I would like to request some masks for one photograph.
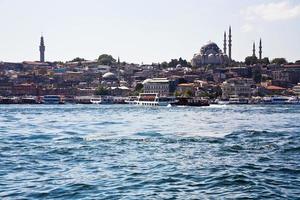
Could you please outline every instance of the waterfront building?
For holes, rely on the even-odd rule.
[[[158,96],[169,96],[170,92],[170,81],[168,79],[164,78],[155,78],[151,79],[148,79],[144,80],[142,84],[143,84],[144,88],[144,93],[151,94],[156,93],[160,95]]]
[[[40,50],[40,62],[45,62],[45,49],[44,40],[43,36],[41,36],[40,41],[39,52]]]
[[[241,78],[231,78],[221,84],[222,94],[222,98],[224,99],[228,99],[232,96],[243,97],[250,97],[252,93],[252,89],[254,85],[254,83],[253,79]]]
[[[297,85],[293,87],[293,91],[296,95],[300,96],[300,83],[297,84]]]

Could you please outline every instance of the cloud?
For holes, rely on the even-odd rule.
[[[248,23],[244,24],[241,28],[242,32],[251,32],[253,29],[253,25]]]
[[[256,5],[257,6],[251,6],[241,11],[242,15],[244,15],[246,21],[253,21],[257,19],[262,19],[266,21],[274,21],[287,20],[296,18],[300,16],[300,4],[296,5],[292,5],[289,1],[282,1],[280,2],[272,3]]]

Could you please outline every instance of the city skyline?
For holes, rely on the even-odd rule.
[[[263,41],[263,57],[273,58],[278,57],[283,57],[292,62],[300,59],[297,53],[300,49],[296,44],[300,42],[299,38],[300,28],[296,25],[299,21],[300,11],[300,4],[296,1],[262,1],[258,0],[241,2],[237,1],[229,3],[225,1],[215,1],[209,2],[190,0],[188,4],[181,1],[153,1],[149,2],[132,0],[124,2],[116,0],[107,2],[90,0],[86,2],[74,1],[46,1],[42,3],[34,0],[30,0],[25,2],[13,0],[12,1],[0,0],[0,7],[3,11],[1,21],[5,28],[0,39],[0,61],[6,61],[17,62],[27,60],[39,60],[39,53],[38,48],[41,31],[45,38],[46,54],[45,61],[67,61],[79,56],[89,60],[95,59],[102,53],[112,54],[115,58],[120,57],[122,61],[138,63],[147,63],[168,61],[173,58],[181,57],[190,61],[195,53],[208,41],[216,42],[219,47],[223,47],[223,37],[224,31],[228,31],[229,24],[232,28],[232,60],[243,61],[246,56],[251,56],[253,41],[258,46],[261,37]],[[10,8],[14,5],[18,5],[12,12]]]

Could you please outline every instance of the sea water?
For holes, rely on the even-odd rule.
[[[200,107],[142,107],[126,105],[0,105],[0,199],[228,199],[296,199],[300,197],[300,106],[290,106],[235,105]]]

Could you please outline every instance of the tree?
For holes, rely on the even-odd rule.
[[[143,88],[143,84],[142,83],[138,83],[135,87],[135,91],[140,92],[142,92]]]
[[[108,95],[109,94],[109,90],[105,88],[102,86],[98,86],[96,90],[95,91],[95,95]]]
[[[162,62],[161,64],[161,68],[165,69],[168,68],[168,63],[166,62]]]
[[[245,64],[250,65],[257,64],[258,60],[256,56],[247,56],[245,59]]]
[[[83,58],[77,57],[72,60],[69,62],[78,62],[85,61],[85,59]]]
[[[256,83],[260,83],[262,79],[262,75],[260,70],[258,69],[253,69],[252,73],[252,77],[255,82]]]
[[[282,64],[286,64],[287,62],[288,61],[284,58],[274,58],[271,62],[271,63],[281,65]]]
[[[103,54],[99,56],[98,59],[98,63],[101,65],[108,65],[110,66],[116,62],[116,61],[111,55],[105,54]]]
[[[261,59],[260,63],[261,61],[261,63],[266,65],[270,64],[269,58],[267,57],[263,57],[265,58]]]

